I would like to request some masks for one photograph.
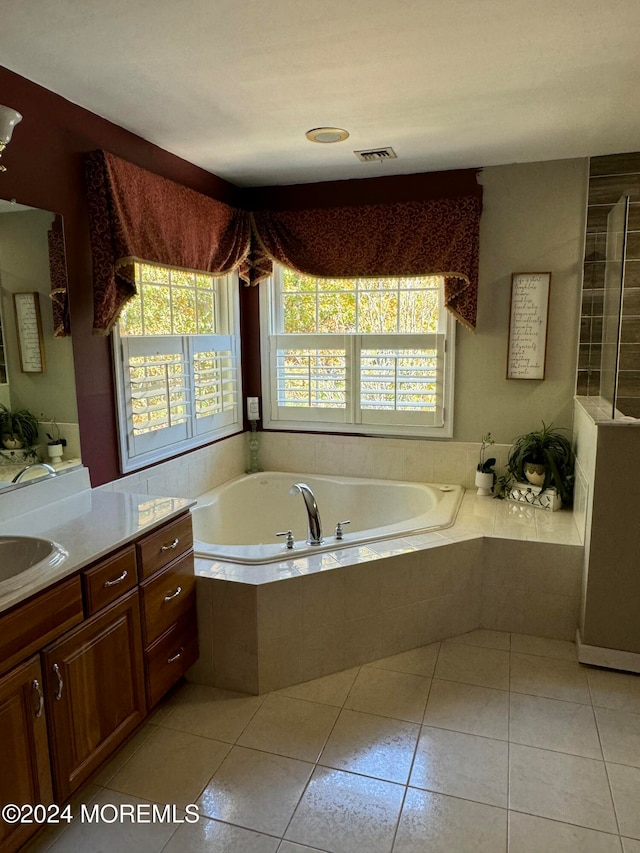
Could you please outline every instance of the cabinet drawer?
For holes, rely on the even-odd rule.
[[[15,664],[26,658],[82,621],[84,616],[83,611],[81,582],[78,575],[33,598],[0,617],[0,672],[5,672]]]
[[[132,588],[137,584],[135,547],[130,546],[82,573],[82,579],[85,597],[86,616],[91,616]]]
[[[149,708],[155,705],[169,689],[187,670],[198,659],[198,643],[196,613],[195,606],[186,613],[145,652],[147,699]]]
[[[193,545],[193,536],[191,518],[190,514],[186,514],[139,541],[136,546],[138,559],[138,567],[140,579],[148,577],[175,559],[181,554],[192,549]]]
[[[143,625],[145,645],[149,645],[168,629],[178,618],[195,605],[195,582],[193,553],[189,552],[144,583],[141,587],[142,599]]]

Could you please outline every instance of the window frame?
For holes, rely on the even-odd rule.
[[[442,425],[422,425],[414,412],[405,411],[406,423],[377,423],[375,414],[366,422],[353,422],[353,410],[360,407],[352,400],[347,400],[346,410],[334,409],[298,409],[299,417],[286,417],[282,414],[284,406],[274,413],[274,402],[276,397],[273,347],[288,335],[277,330],[281,318],[280,299],[282,276],[282,268],[274,263],[272,276],[261,284],[260,291],[260,345],[263,405],[262,411],[264,429],[287,431],[341,433],[358,435],[389,436],[409,438],[451,438],[453,434],[453,411],[454,397],[456,320],[444,306],[444,279],[440,284],[440,301],[441,313],[438,333],[424,333],[418,337],[434,342],[436,338],[443,338],[442,355],[443,367],[438,376],[445,384],[441,398]],[[352,355],[365,348],[367,338],[375,347],[375,339],[416,339],[416,333],[357,335],[303,333],[289,336],[300,340],[325,338],[328,343],[335,343],[342,338],[350,338]],[[347,387],[359,371],[355,370],[345,376]],[[319,411],[329,412],[324,420],[312,414]],[[349,418],[338,416],[336,412],[344,412]],[[378,411],[370,408],[369,414]]]
[[[224,314],[225,331],[208,334],[164,335],[121,335],[118,322],[113,328],[112,338],[114,386],[120,465],[121,472],[126,474],[175,457],[213,442],[243,432],[243,404],[240,326],[239,283],[238,274],[233,272],[223,276],[216,276],[227,293],[219,294],[218,315]],[[151,348],[154,342],[160,345],[164,339],[173,342],[173,348],[181,350],[187,362],[188,419],[184,430],[170,426],[144,435],[153,436],[145,442],[149,448],[135,453],[135,438],[129,429],[132,410],[126,392],[129,383],[125,377],[128,341],[146,342],[140,348]],[[203,419],[212,424],[209,416],[198,421],[194,394],[194,358],[206,343],[211,350],[211,345],[222,344],[231,351],[236,392],[235,410],[232,415],[223,411],[220,415],[213,415],[217,422],[210,428],[203,428]],[[174,440],[168,440],[167,430],[174,430]],[[158,263],[149,265],[163,267]]]

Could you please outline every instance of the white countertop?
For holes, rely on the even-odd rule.
[[[47,506],[22,513],[0,523],[0,535],[38,536],[54,541],[68,552],[68,557],[58,566],[43,570],[36,567],[0,583],[0,613],[123,545],[139,537],[146,532],[180,514],[196,502],[182,498],[158,497],[87,489],[79,493],[54,502]]]

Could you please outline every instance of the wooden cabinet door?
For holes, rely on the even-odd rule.
[[[146,712],[138,591],[134,590],[48,647],[42,652],[55,795],[58,802],[64,801],[140,723]]]
[[[36,657],[12,670],[0,680],[0,806],[9,803],[20,805],[41,803],[47,805],[53,802],[41,671],[40,660]],[[38,827],[37,825],[9,825],[0,820],[0,851],[16,851]]]

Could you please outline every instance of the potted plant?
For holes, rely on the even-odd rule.
[[[486,496],[490,495],[494,484],[495,472],[493,467],[496,463],[496,458],[485,458],[488,447],[495,444],[490,432],[483,435],[480,451],[480,459],[477,468],[475,478],[475,484],[477,488],[477,494],[480,496]]]
[[[47,450],[49,458],[59,461],[63,454],[63,450],[67,443],[66,439],[62,438],[60,434],[60,430],[59,426],[54,418],[48,418],[41,414],[41,419],[50,422],[46,434],[48,440],[47,445]]]
[[[510,452],[507,467],[509,474],[518,482],[527,481],[535,486],[539,486],[541,492],[548,487],[555,487],[562,502],[567,505],[571,503],[574,478],[574,454],[569,439],[563,435],[560,428],[556,429],[542,422],[542,429],[525,434],[516,439]]]
[[[27,409],[23,409],[12,411],[0,403],[0,435],[4,447],[10,450],[24,449],[30,452],[37,441],[39,428],[38,420],[35,415]]]

